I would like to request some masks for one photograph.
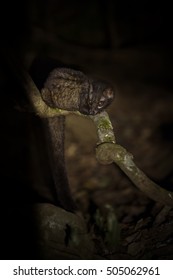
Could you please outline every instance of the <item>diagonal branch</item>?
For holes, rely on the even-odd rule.
[[[155,183],[146,176],[143,171],[140,170],[136,165],[133,160],[133,156],[129,153],[122,146],[115,143],[115,140],[112,125],[109,118],[108,114],[106,112],[102,112],[101,114],[91,117],[97,127],[97,131],[99,140],[99,144],[96,149],[96,156],[98,161],[103,164],[110,164],[114,162],[119,166],[121,170],[125,173],[134,184],[138,188],[143,192],[149,197],[154,200],[169,206],[173,207],[173,192],[170,192],[164,189]]]

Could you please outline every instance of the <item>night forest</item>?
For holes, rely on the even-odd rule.
[[[110,260],[173,259],[173,204],[163,200],[156,188],[152,195],[140,189],[116,163],[102,164],[96,159],[96,149],[98,142],[96,128],[92,120],[84,116],[71,113],[64,117],[59,116],[54,119],[56,128],[53,132],[57,140],[57,145],[49,137],[50,130],[49,123],[51,118],[41,117],[37,114],[29,100],[30,85],[35,85],[39,94],[50,71],[56,68],[68,68],[83,72],[86,76],[105,81],[115,89],[115,97],[106,110],[112,123],[117,143],[123,147],[131,154],[136,165],[148,178],[168,194],[170,201],[173,197],[173,59],[172,53],[173,42],[171,4],[148,1],[128,1],[98,0],[78,1],[39,0],[9,1],[1,2],[0,31],[1,35],[0,54],[0,93],[1,99],[0,122],[0,140],[1,176],[0,213],[1,217],[0,236],[1,246],[0,259],[89,259]],[[22,73],[27,73],[32,83],[27,85],[25,77]],[[54,163],[51,152],[56,154],[59,161]],[[62,193],[69,186],[69,192],[67,196]],[[61,191],[56,191],[56,181]]]

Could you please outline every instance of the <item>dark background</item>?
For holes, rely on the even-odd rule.
[[[16,212],[12,218],[13,222],[6,228],[8,221],[5,214],[11,211],[13,205],[24,205],[28,202],[42,200],[37,194],[37,188],[41,188],[44,194],[45,179],[49,181],[49,175],[41,175],[47,171],[46,159],[44,152],[45,147],[41,137],[41,121],[30,114],[23,107],[26,102],[23,90],[10,70],[7,63],[9,50],[18,59],[22,62],[29,71],[34,70],[36,82],[41,84],[54,60],[58,66],[64,65],[82,70],[87,74],[106,79],[117,87],[116,99],[108,110],[116,132],[118,142],[134,154],[136,163],[148,176],[163,187],[173,191],[173,110],[172,49],[173,45],[171,4],[165,3],[151,3],[152,1],[77,1],[38,1],[31,0],[22,2],[16,1],[7,1],[1,4],[0,12],[1,52],[0,84],[1,90],[1,153],[1,211],[5,224],[3,231],[11,240],[11,229],[21,223]],[[96,137],[94,129],[91,123],[73,116],[67,119],[66,144],[66,160],[72,192],[81,210],[85,214],[89,212],[91,200],[95,207],[101,208],[107,203],[114,206],[120,224],[122,228],[122,242],[123,252],[127,258],[148,258],[147,251],[152,251],[150,258],[172,258],[173,243],[171,237],[172,232],[171,211],[161,220],[158,234],[154,222],[164,206],[150,200],[143,194],[139,192],[116,166],[103,167],[95,161],[94,152]],[[129,242],[128,235],[136,233],[135,226],[139,223],[145,231],[136,232],[141,236],[136,237]],[[23,226],[28,226],[25,220]],[[153,246],[156,235],[158,237]]]

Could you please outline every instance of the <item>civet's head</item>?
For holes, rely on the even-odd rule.
[[[91,82],[89,82],[89,85],[88,92],[85,92],[85,93],[81,98],[80,108],[80,112],[87,115],[94,115],[102,111],[111,103],[114,98],[114,91],[112,87],[108,84],[104,82],[97,80],[91,80]]]

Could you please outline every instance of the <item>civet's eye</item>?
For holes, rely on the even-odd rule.
[[[100,101],[98,105],[98,108],[104,107],[103,106],[105,103],[105,101]]]
[[[99,101],[98,105],[98,109],[100,109],[104,106],[106,99],[104,96],[102,96]]]
[[[105,99],[101,99],[98,104],[98,109],[102,108],[103,107],[105,103]]]

